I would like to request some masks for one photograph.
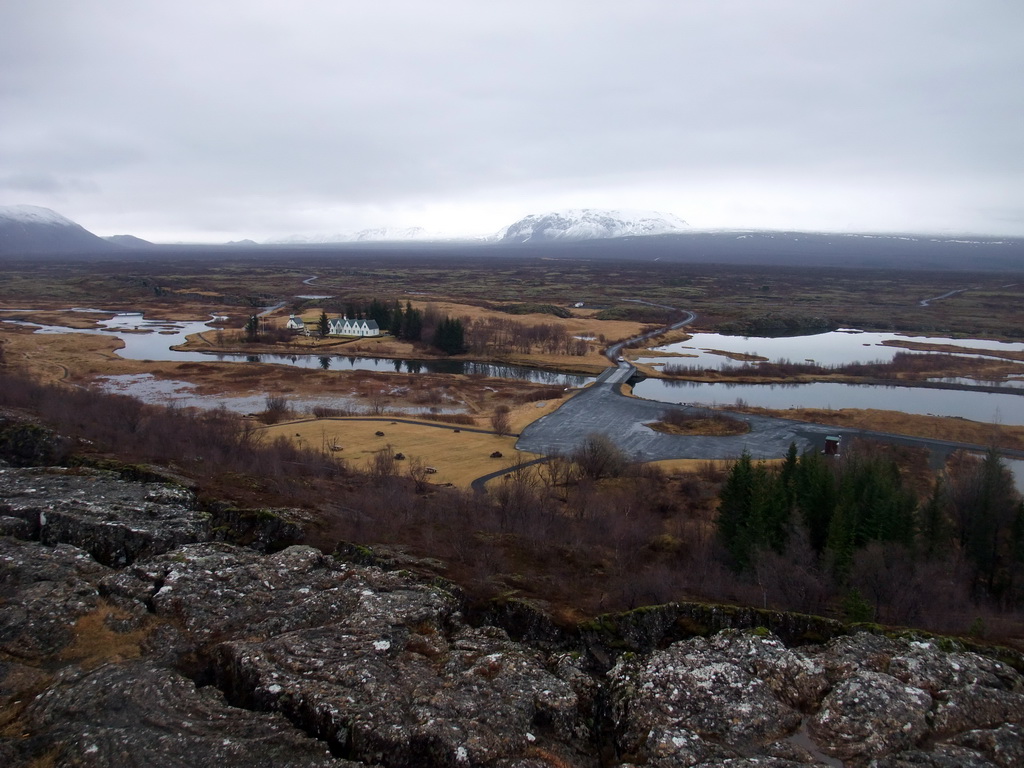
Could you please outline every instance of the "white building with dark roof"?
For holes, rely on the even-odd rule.
[[[329,320],[329,335],[336,336],[373,337],[381,335],[379,327],[376,321],[364,319],[349,319],[345,317]]]

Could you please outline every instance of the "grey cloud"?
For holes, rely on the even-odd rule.
[[[691,197],[710,179],[738,178],[737,192],[779,179],[801,179],[810,211],[825,186],[898,183],[926,199],[935,182],[954,190],[962,180],[964,217],[993,228],[966,191],[987,187],[1024,200],[1024,90],[1017,85],[1024,59],[1017,37],[1024,24],[1024,6],[999,2],[756,2],[680,3],[673,0],[528,2],[220,3],[149,4],[111,0],[99,6],[58,0],[39,0],[0,8],[0,165],[10,178],[82,179],[95,192],[69,201],[101,217],[142,205],[166,222],[251,221],[245,207],[256,205],[267,228],[302,221],[290,209],[390,211],[440,200],[519,199],[525,213],[538,189],[564,196],[650,184]],[[70,190],[36,185],[34,204]]]

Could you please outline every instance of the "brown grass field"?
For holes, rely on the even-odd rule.
[[[510,466],[519,460],[531,460],[537,456],[515,451],[515,437],[476,433],[459,426],[427,422],[416,424],[396,422],[385,417],[371,421],[343,418],[334,418],[288,422],[264,428],[268,438],[284,438],[303,446],[332,451],[332,446],[339,449],[334,453],[356,468],[369,472],[376,453],[403,454],[406,458],[396,463],[397,473],[406,475],[410,466],[417,461],[438,471],[427,478],[431,484],[449,484],[466,489],[475,478]],[[495,451],[503,454],[502,458],[490,458]]]
[[[730,407],[729,410],[736,410],[810,422],[952,441],[1019,450],[1024,450],[1024,427],[989,424],[960,418],[950,418],[908,414],[902,412],[870,409],[848,409],[830,410],[805,408],[782,410],[773,410],[748,407],[742,408]]]

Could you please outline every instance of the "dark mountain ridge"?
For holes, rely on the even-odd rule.
[[[93,253],[111,251],[120,247],[95,235],[71,220],[52,210],[35,206],[17,205],[13,206],[0,206],[0,255],[15,255]]]
[[[970,235],[890,234],[736,230],[679,232],[578,240],[531,240],[527,242],[368,242],[285,245],[260,245],[244,241],[218,245],[158,245],[126,234],[102,239],[54,211],[30,206],[0,207],[0,257],[46,257],[183,258],[265,259],[306,254],[320,258],[401,257],[418,259],[441,258],[532,258],[642,261],[699,264],[929,270],[1018,272],[1024,269],[1024,238]]]

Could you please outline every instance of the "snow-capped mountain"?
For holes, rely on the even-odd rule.
[[[117,246],[91,233],[73,221],[51,209],[28,205],[0,206],[0,253],[11,255],[30,254],[93,252],[118,250]]]
[[[687,231],[687,222],[671,214],[648,211],[628,211],[593,209],[571,209],[526,216],[499,233],[498,240],[505,242],[541,242],[559,240],[580,240],[668,234]]]
[[[293,245],[365,242],[400,242],[442,240],[444,236],[430,232],[421,227],[408,227],[404,228],[390,227],[379,227],[346,234],[338,233],[334,234],[294,235],[267,240],[266,244],[289,244]]]

